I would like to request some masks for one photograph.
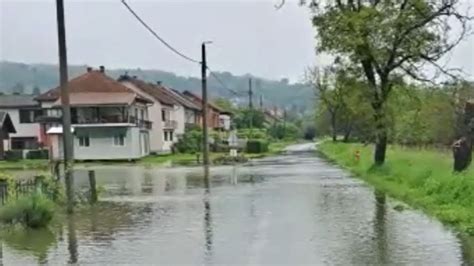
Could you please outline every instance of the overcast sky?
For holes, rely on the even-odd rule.
[[[229,71],[235,74],[251,73],[255,75],[274,79],[289,78],[293,81],[301,80],[305,68],[319,63],[314,51],[314,33],[307,8],[299,7],[295,1],[288,1],[284,8],[276,11],[274,6],[279,0],[262,0],[258,1],[244,0],[126,0],[130,5],[165,39],[188,56],[199,59],[200,55],[200,43],[204,40],[211,40],[215,42],[208,47],[208,61],[211,68],[217,71]],[[118,0],[65,0],[65,12],[67,28],[68,59],[70,64],[104,65],[110,68],[120,67],[164,70],[187,76],[200,76],[199,67],[176,56],[151,36],[132,16]],[[0,60],[16,61],[30,63],[57,63],[57,38],[55,0],[0,0]],[[474,38],[470,38],[459,46],[452,56],[450,63],[452,67],[462,67],[470,76],[474,76]]]

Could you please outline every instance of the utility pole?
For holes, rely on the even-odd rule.
[[[253,79],[249,78],[249,82],[248,86],[249,88],[248,92],[249,98],[249,109],[252,109],[253,107],[253,97],[252,84],[252,80]]]
[[[203,123],[203,162],[205,168],[209,165],[209,151],[208,128],[208,116],[207,109],[208,111],[207,82],[207,74],[206,51],[206,42],[203,42],[201,48],[202,56],[201,67],[202,89],[202,101]]]
[[[250,116],[249,121],[250,137],[252,137],[253,119],[254,115],[253,108],[253,97],[252,84],[252,80],[253,79],[249,78],[249,82],[248,84],[249,90],[248,88],[249,102],[248,104],[249,108],[249,112]]]
[[[69,93],[67,85],[68,81],[68,70],[67,59],[66,38],[64,12],[64,5],[63,0],[56,0],[58,37],[59,59],[59,66],[60,82],[61,94],[62,116],[63,139],[64,163],[64,169],[66,190],[67,202],[67,213],[73,213],[74,202],[73,183],[73,150],[71,128],[71,117],[69,97]]]

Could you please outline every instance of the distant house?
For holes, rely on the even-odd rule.
[[[86,73],[69,81],[68,86],[70,94],[71,116],[74,147],[74,159],[79,160],[133,160],[150,154],[150,132],[153,124],[149,121],[148,108],[153,104],[147,98],[137,93],[106,75],[103,66],[99,71],[88,68]],[[45,115],[40,118],[42,125],[41,129],[47,137],[49,146],[53,159],[61,159],[63,151],[61,119],[61,100],[59,88],[54,88],[40,95],[36,99],[40,103]]]
[[[16,131],[12,121],[8,113],[0,111],[0,160],[2,160],[5,158],[4,154],[5,150],[4,145],[4,140],[8,141],[10,133],[11,134],[17,133],[16,132]]]
[[[167,153],[171,152],[172,145],[178,140],[178,136],[184,133],[184,121],[179,117],[184,117],[184,110],[180,104],[172,98],[160,84],[153,84],[127,75],[123,75],[119,78],[119,82],[128,88],[144,96],[154,104],[149,110],[149,119],[153,122],[154,126],[150,133],[151,148],[151,152],[156,153]]]
[[[211,128],[216,129],[220,129],[222,125],[220,117],[221,113],[229,115],[228,114],[230,113],[226,112],[212,103],[208,102],[208,108],[207,117],[208,127]],[[202,98],[199,96],[189,91],[184,91],[183,94],[195,104],[201,108],[202,111]]]
[[[40,125],[36,121],[37,118],[43,114],[38,103],[34,100],[34,96],[30,95],[22,95],[15,94],[11,95],[0,95],[0,111],[8,113],[16,130],[16,133],[10,135],[10,139],[4,143],[5,150],[21,150],[36,149],[40,146],[42,141],[40,133]]]
[[[185,128],[196,126],[200,126],[202,122],[202,111],[200,107],[192,101],[178,91],[167,87],[163,87],[164,91],[169,95],[177,102],[181,105],[184,111],[182,119],[184,123]]]

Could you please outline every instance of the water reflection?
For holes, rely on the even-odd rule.
[[[78,242],[76,232],[76,219],[75,215],[69,215],[67,218],[67,247],[69,254],[68,264],[76,264],[78,261]]]
[[[205,239],[206,243],[205,245],[206,249],[205,256],[206,261],[209,262],[212,257],[212,253],[213,235],[212,227],[211,204],[210,200],[211,194],[211,188],[210,171],[208,166],[204,166],[204,176],[203,180],[204,184],[204,195],[203,199],[204,203],[204,225]]]
[[[388,260],[387,259],[387,246],[386,223],[386,197],[385,193],[376,190],[374,191],[375,201],[375,207],[374,228],[376,245],[377,245],[378,262],[383,265],[387,264]]]
[[[465,265],[474,265],[474,237],[462,236],[460,237],[461,241],[461,245],[463,258],[465,262]]]
[[[17,228],[13,228],[15,229],[6,230],[1,233],[2,242],[11,248],[26,256],[33,255],[37,260],[38,264],[44,264],[48,263],[47,258],[49,249],[56,244],[56,238],[53,232],[48,229],[38,230],[27,229]]]

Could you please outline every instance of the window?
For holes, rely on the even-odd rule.
[[[114,146],[125,146],[125,136],[123,134],[119,134],[114,136]]]
[[[19,113],[20,119],[20,123],[33,123],[34,121],[34,111],[32,110],[20,110]]]
[[[79,136],[79,146],[82,147],[89,147],[90,145],[90,141],[89,136]]]
[[[141,109],[140,112],[140,119],[143,120],[145,119],[145,113],[143,109]]]
[[[173,131],[164,131],[164,140],[167,141],[173,141]]]
[[[33,149],[37,149],[39,146],[37,139],[38,138],[32,137],[18,137],[14,138],[11,138],[11,149],[14,150]]]
[[[162,117],[162,121],[166,121],[166,111],[164,110],[161,111]]]

